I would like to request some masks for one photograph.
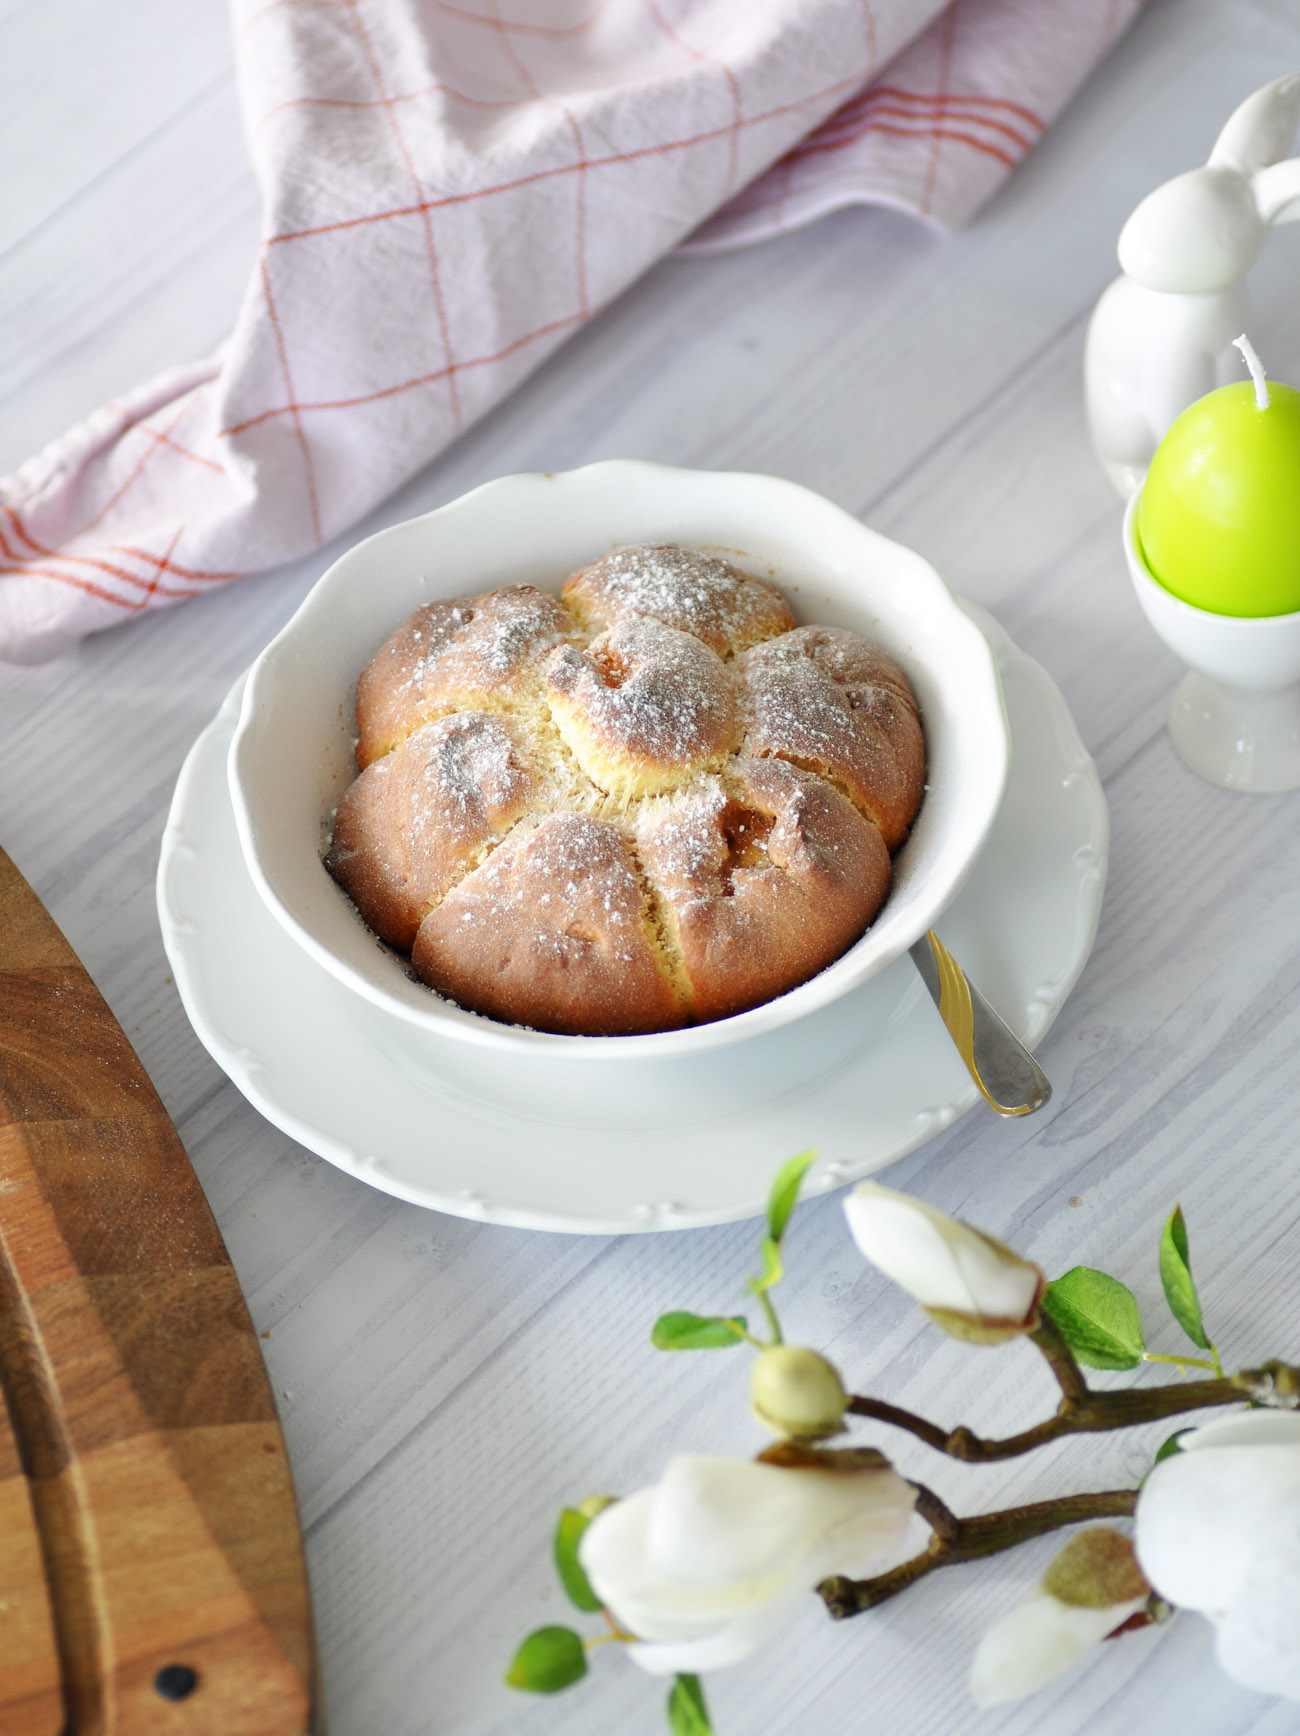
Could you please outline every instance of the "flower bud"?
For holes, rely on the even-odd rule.
[[[974,1342],[997,1343],[1033,1329],[1038,1321],[1038,1305],[1046,1282],[1042,1271],[990,1236],[907,1195],[872,1183],[861,1183],[844,1201],[851,1234],[865,1257],[908,1292],[952,1335]]]
[[[1043,1579],[1029,1597],[992,1626],[980,1642],[972,1667],[971,1692],[978,1706],[986,1708],[1027,1697],[1072,1665],[1145,1606],[1151,1590],[1136,1562],[1131,1540],[1110,1528],[1092,1528],[1077,1535],[1056,1557]]]
[[[823,1439],[840,1431],[848,1398],[836,1369],[818,1353],[806,1347],[779,1345],[765,1349],[752,1366],[751,1394],[754,1411],[759,1420],[776,1434],[807,1440]]]
[[[1151,1588],[1137,1564],[1132,1539],[1110,1527],[1092,1527],[1076,1534],[1055,1557],[1041,1583],[1044,1591],[1068,1606],[1103,1609],[1148,1597]]]

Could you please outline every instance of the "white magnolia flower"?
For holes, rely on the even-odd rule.
[[[984,1709],[1033,1694],[1078,1661],[1130,1617],[1146,1606],[1150,1589],[1136,1565],[1129,1540],[1111,1529],[1100,1528],[1079,1534],[1059,1556],[1029,1597],[999,1620],[983,1635],[973,1663],[970,1685],[975,1703]]]
[[[1300,1700],[1300,1414],[1257,1410],[1220,1418],[1181,1437],[1181,1451],[1155,1466],[1138,1498],[1135,1542],[1141,1566],[1157,1591],[1172,1604],[1202,1612],[1217,1625],[1217,1659],[1227,1674],[1247,1687]]]
[[[946,1325],[960,1327],[964,1323],[989,1338],[1012,1335],[1033,1325],[1045,1280],[1041,1270],[984,1233],[942,1213],[909,1195],[868,1182],[857,1185],[844,1202],[851,1234],[863,1255]]]
[[[578,1554],[596,1593],[620,1624],[643,1642],[628,1648],[638,1664],[655,1674],[707,1671],[740,1661],[782,1625],[802,1597],[830,1574],[863,1575],[901,1542],[914,1504],[915,1490],[886,1465],[850,1470],[791,1468],[711,1457],[679,1456],[670,1460],[659,1483],[605,1508],[585,1531]]]

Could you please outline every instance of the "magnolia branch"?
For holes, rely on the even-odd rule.
[[[1044,1315],[1029,1335],[1049,1364],[1063,1395],[1054,1414],[1032,1428],[1002,1439],[985,1440],[963,1425],[948,1431],[901,1407],[858,1394],[850,1399],[846,1412],[902,1428],[938,1452],[965,1462],[990,1462],[1017,1456],[1068,1434],[1105,1431],[1157,1421],[1203,1408],[1250,1402],[1290,1409],[1300,1404],[1300,1369],[1276,1361],[1226,1377],[1150,1388],[1100,1392],[1091,1389],[1074,1355],[1053,1323]],[[1115,1490],[1067,1496],[966,1518],[959,1517],[931,1490],[918,1482],[916,1508],[933,1532],[926,1550],[880,1575],[860,1580],[837,1575],[818,1588],[832,1618],[844,1619],[878,1606],[938,1568],[991,1556],[1054,1530],[1090,1520],[1130,1516],[1136,1508],[1137,1490]]]
[[[1080,1403],[1089,1398],[1090,1392],[1086,1379],[1074,1353],[1050,1316],[1039,1311],[1036,1328],[1028,1335],[1046,1360],[1061,1389],[1063,1402]]]
[[[937,1451],[964,1462],[992,1462],[1020,1455],[1069,1434],[1107,1431],[1165,1419],[1200,1409],[1247,1402],[1294,1409],[1300,1401],[1300,1369],[1275,1361],[1228,1376],[1143,1389],[1097,1392],[1089,1387],[1077,1361],[1052,1323],[1044,1315],[1030,1337],[1051,1367],[1063,1394],[1054,1415],[1025,1431],[1001,1439],[985,1440],[963,1425],[948,1431],[901,1407],[863,1395],[851,1396],[846,1412],[901,1428]]]
[[[930,1489],[917,1483],[917,1510],[932,1528],[930,1543],[922,1553],[879,1575],[858,1581],[841,1575],[824,1581],[818,1589],[832,1619],[845,1619],[878,1606],[938,1568],[984,1558],[1061,1528],[1090,1520],[1131,1516],[1137,1499],[1137,1490],[1117,1490],[1068,1496],[966,1518],[957,1517]]]
[[[1081,1401],[1063,1400],[1052,1417],[1018,1434],[999,1439],[985,1440],[963,1425],[947,1431],[903,1409],[865,1396],[851,1397],[847,1412],[902,1428],[937,1451],[964,1462],[992,1462],[1019,1455],[1072,1433],[1105,1431],[1164,1419],[1198,1409],[1245,1402],[1251,1395],[1240,1383],[1240,1376],[1151,1389],[1096,1393]]]

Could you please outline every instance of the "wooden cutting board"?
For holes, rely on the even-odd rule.
[[[6,855],[0,850],[0,1409],[0,1731],[10,1736],[293,1736],[310,1729],[314,1660],[303,1549],[284,1443],[253,1327],[224,1244],[178,1136],[129,1043],[71,948]]]

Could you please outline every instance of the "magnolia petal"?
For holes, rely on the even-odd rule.
[[[976,1311],[984,1319],[999,1322],[1027,1321],[1038,1302],[1042,1276],[1038,1268],[1001,1249],[978,1231],[971,1231],[953,1249],[960,1271],[978,1305]]]
[[[803,1583],[791,1583],[767,1603],[760,1605],[696,1638],[630,1646],[627,1654],[644,1670],[654,1675],[699,1674],[726,1667],[741,1661],[769,1640],[791,1617],[811,1588]]]
[[[1255,1554],[1275,1524],[1280,1507],[1300,1499],[1300,1454],[1291,1446],[1264,1445],[1193,1449],[1175,1454],[1155,1466],[1139,1496],[1135,1516],[1135,1546],[1140,1565],[1154,1588],[1175,1605],[1209,1612],[1225,1610],[1240,1594]]]
[[[974,1298],[956,1262],[938,1215],[912,1197],[867,1182],[855,1188],[843,1203],[851,1232],[863,1256],[912,1296],[929,1306],[965,1313],[978,1312]]]
[[[796,1472],[757,1463],[682,1455],[669,1461],[661,1480],[647,1539],[651,1559],[658,1571],[685,1585],[764,1578],[785,1572],[792,1557],[801,1556],[810,1541],[823,1530],[826,1522],[815,1498],[820,1490]]]
[[[1004,1249],[978,1231],[905,1194],[869,1182],[858,1185],[844,1202],[851,1233],[864,1256],[927,1308],[1007,1323],[1026,1320],[1037,1302],[1041,1278],[1039,1269]]]
[[[1182,1437],[1181,1451],[1157,1465],[1140,1494],[1135,1519],[1137,1557],[1151,1582],[1169,1601],[1206,1612],[1217,1626],[1217,1658],[1227,1674],[1249,1688],[1300,1700],[1300,1416],[1259,1410],[1220,1418]]]
[[[881,1569],[887,1560],[896,1555],[908,1531],[917,1498],[917,1489],[891,1471],[862,1473],[856,1506],[829,1530],[822,1545],[810,1553],[811,1585],[837,1573],[857,1578]]]
[[[883,1463],[854,1470],[782,1467],[752,1462],[684,1456],[670,1461],[659,1484],[602,1510],[592,1521],[579,1544],[579,1557],[597,1595],[626,1629],[648,1643],[638,1661],[653,1671],[713,1669],[747,1654],[785,1620],[791,1607],[830,1573],[860,1573],[901,1542],[915,1502],[915,1490]]]
[[[725,1580],[717,1584],[695,1586],[667,1578],[653,1560],[647,1543],[651,1519],[661,1489],[651,1486],[602,1511],[586,1530],[579,1546],[579,1558],[598,1597],[613,1612],[623,1627],[650,1641],[692,1640],[735,1615],[784,1591],[788,1573],[744,1581]]]
[[[1274,1445],[1300,1447],[1300,1413],[1267,1409],[1256,1409],[1222,1415],[1184,1434],[1179,1441],[1179,1451],[1187,1452],[1222,1447]]]
[[[983,1636],[973,1662],[970,1684],[972,1696],[982,1709],[1027,1697],[1074,1664],[1125,1620],[1145,1605],[1145,1596],[1104,1608],[1085,1608],[1065,1604],[1039,1590],[998,1621]]]
[[[1256,1553],[1239,1594],[1218,1621],[1217,1654],[1220,1665],[1231,1678],[1254,1690],[1300,1700],[1300,1506],[1293,1505],[1285,1512],[1276,1515],[1265,1546]]]
[[[892,1534],[892,1519],[904,1502],[909,1512],[915,1495],[890,1469],[874,1469],[853,1473],[784,1468],[752,1462],[680,1456],[666,1466],[646,1535],[650,1557],[657,1571],[684,1585],[701,1585],[784,1576],[795,1562],[842,1526],[849,1526],[856,1535],[880,1523]]]
[[[597,1515],[579,1541],[579,1559],[596,1594],[626,1629],[651,1640],[691,1639],[701,1631],[701,1624],[714,1625],[725,1617],[725,1610],[702,1610],[680,1600],[667,1598],[662,1576],[651,1566],[646,1538],[658,1488],[651,1487],[617,1502]]]

